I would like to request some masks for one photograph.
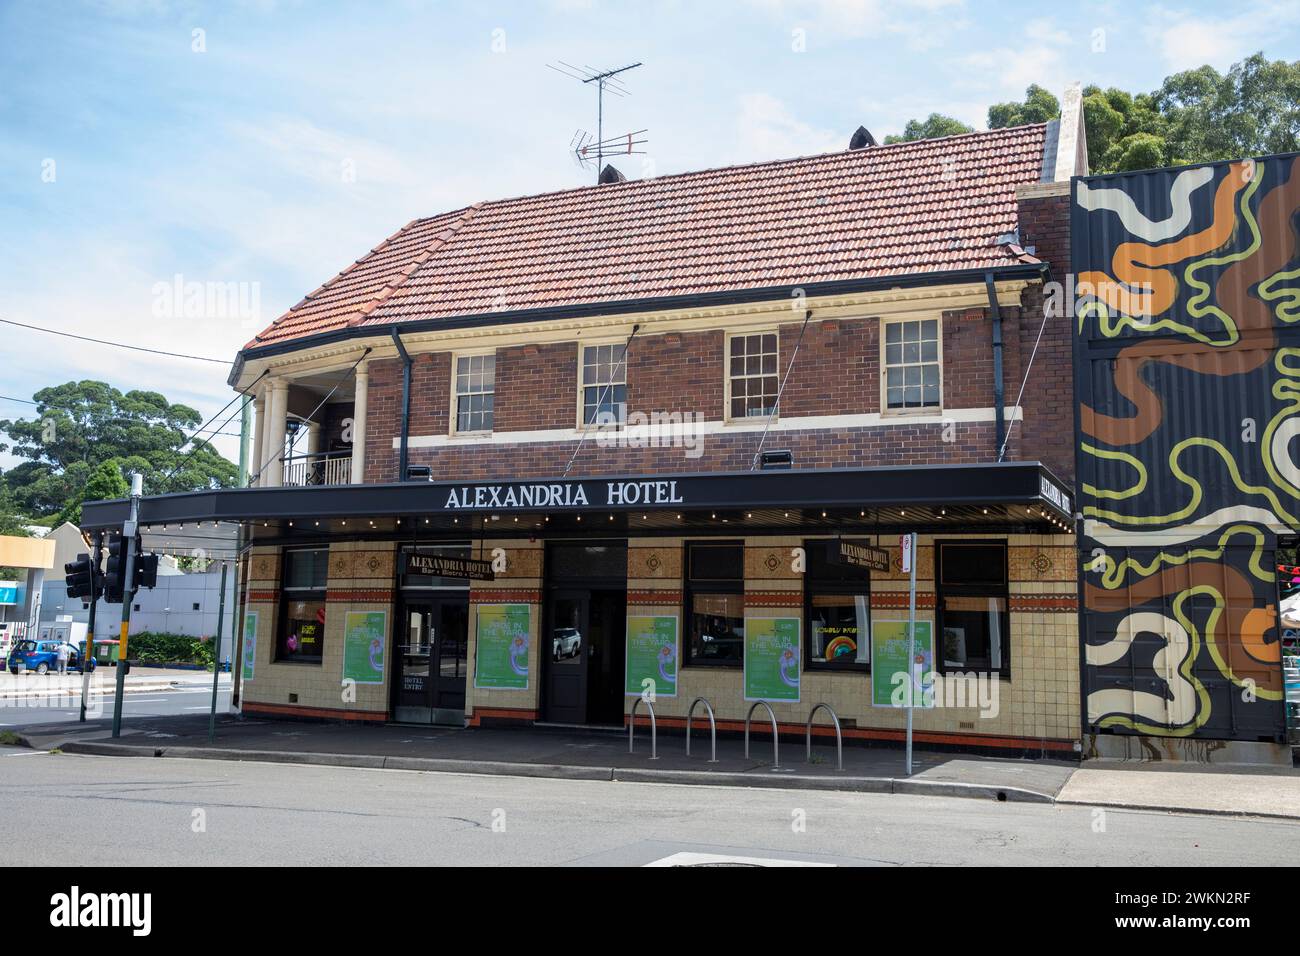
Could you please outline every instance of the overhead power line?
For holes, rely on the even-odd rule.
[[[26,329],[98,344],[164,356],[224,365],[233,364],[227,360],[167,351],[96,338],[19,322],[12,320],[0,318],[1,323]]]

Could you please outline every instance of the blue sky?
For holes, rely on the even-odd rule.
[[[881,138],[912,118],[943,111],[982,128],[988,103],[1020,98],[1031,81],[1058,92],[1071,80],[1149,91],[1171,72],[1209,63],[1220,69],[1261,48],[1271,58],[1300,59],[1300,2],[1031,4],[944,0],[718,0],[707,2],[345,2],[110,0],[95,3],[0,1],[0,317],[156,348],[225,358],[291,304],[411,219],[480,200],[576,186],[591,181],[567,152],[575,129],[595,129],[593,91],[546,68],[558,60],[603,67],[643,61],[626,79],[633,96],[607,99],[606,132],[649,128],[649,154],[619,163],[631,177],[842,149],[859,123]],[[131,353],[0,326],[0,394],[25,399],[42,386],[85,376],[158,391],[211,415],[230,398],[223,367]],[[208,303],[194,315],[167,308],[159,289],[179,276],[186,282],[238,284],[243,309]],[[24,406],[0,400],[0,418],[24,414]],[[233,458],[234,438],[218,443]]]

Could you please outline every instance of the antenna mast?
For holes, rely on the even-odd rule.
[[[596,83],[598,104],[597,132],[594,144],[590,140],[590,135],[578,130],[571,144],[580,165],[590,162],[590,151],[594,148],[597,183],[603,168],[603,159],[606,152],[614,152],[615,145],[624,145],[616,152],[628,154],[645,152],[631,149],[635,145],[643,145],[647,140],[633,138],[647,131],[642,130],[605,140],[603,136],[603,100],[606,90],[621,97],[631,95],[619,75],[643,65],[640,61],[613,70],[597,71],[589,67],[578,67],[558,60],[559,65],[546,64],[548,67],[585,84]]]

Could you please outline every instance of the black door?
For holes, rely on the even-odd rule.
[[[548,596],[548,611],[543,645],[545,681],[544,685],[543,720],[558,723],[618,725],[622,721],[626,600],[624,591],[603,589],[553,589]]]
[[[398,722],[462,724],[464,719],[468,617],[467,600],[463,597],[405,602],[396,637],[397,644],[393,715]]]

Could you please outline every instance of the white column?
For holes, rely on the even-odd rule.
[[[320,433],[321,427],[319,422],[309,421],[307,424],[307,433],[305,454],[310,456],[316,454],[320,451]]]
[[[271,487],[280,487],[283,483],[283,457],[287,426],[287,382],[281,379],[273,380],[270,389],[270,397],[266,436],[265,468],[261,485]]]
[[[259,485],[263,484],[259,475],[264,457],[266,405],[264,392],[258,394],[253,403],[253,409],[255,417],[255,428],[250,457],[249,472],[249,483]]]
[[[355,375],[355,390],[352,435],[352,451],[350,471],[350,482],[356,484],[363,483],[364,479],[367,409],[368,369],[366,362],[362,362],[357,368]]]

